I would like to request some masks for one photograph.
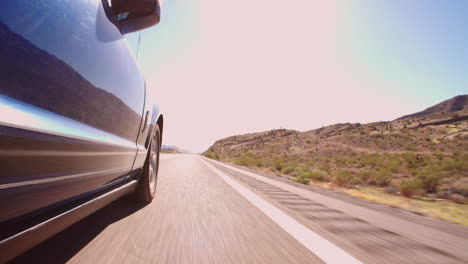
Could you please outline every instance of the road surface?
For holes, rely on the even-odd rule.
[[[468,263],[468,228],[431,218],[376,204],[336,192],[289,182],[282,178],[256,173],[225,165],[193,155],[166,154],[161,156],[160,171],[155,201],[146,206],[140,206],[125,199],[118,200],[15,259],[15,263],[237,263]]]

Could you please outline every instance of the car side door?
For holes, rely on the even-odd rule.
[[[116,183],[129,176],[137,151],[136,141],[140,130],[145,100],[145,84],[140,72],[118,27],[107,1],[66,1],[58,0],[36,1],[17,0],[0,2],[0,95],[0,210],[0,222],[27,215],[33,215],[40,211]]]

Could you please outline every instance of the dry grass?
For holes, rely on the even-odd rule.
[[[421,214],[468,226],[468,205],[464,204],[456,204],[452,202],[443,200],[430,201],[423,198],[419,199],[413,199],[404,197],[397,195],[388,194],[384,192],[384,188],[366,187],[355,189],[340,188],[328,183],[313,181],[308,184],[325,188],[338,190],[354,196],[378,203],[396,207],[415,212]]]
[[[413,199],[395,195],[388,194],[384,192],[383,188],[379,188],[365,187],[366,188],[354,189],[339,189],[351,195],[379,203],[397,207],[422,214],[457,223],[468,226],[468,205],[462,204],[457,204],[443,200],[431,201],[419,199]]]

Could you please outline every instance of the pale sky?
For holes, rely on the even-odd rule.
[[[162,22],[156,27],[143,31],[138,59],[147,83],[165,116],[164,145],[173,145],[196,152],[203,152],[217,140],[232,135],[283,128],[305,131],[340,122],[369,122],[394,119],[400,116],[422,110],[432,105],[468,91],[468,0],[424,0],[419,1],[397,0],[339,0],[292,0],[288,1],[270,0],[237,1],[215,0],[165,0],[162,10]],[[134,47],[139,34],[132,34],[128,36],[130,46]]]

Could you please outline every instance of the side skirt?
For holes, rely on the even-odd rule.
[[[69,226],[91,214],[110,203],[119,198],[134,191],[134,190],[137,185],[137,180],[133,180],[113,190],[92,199],[74,208],[70,209],[43,222],[27,229],[15,235],[0,241],[0,264],[10,260],[52,236],[60,232]]]

